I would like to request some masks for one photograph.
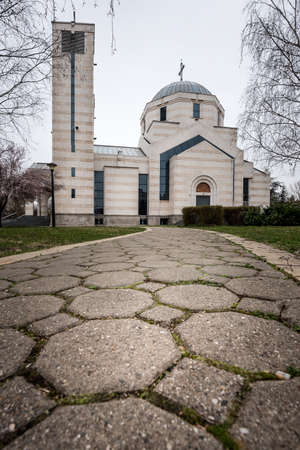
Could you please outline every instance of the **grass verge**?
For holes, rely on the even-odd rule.
[[[144,231],[146,228],[138,227],[59,227],[55,228],[41,227],[24,228],[0,228],[0,257],[29,252],[36,251],[62,245],[98,240]]]
[[[236,235],[247,239],[268,244],[274,247],[296,254],[300,254],[300,226],[228,226],[215,226],[199,227],[193,226],[190,228],[198,228]]]

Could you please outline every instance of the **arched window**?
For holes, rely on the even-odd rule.
[[[203,193],[210,193],[211,191],[210,187],[207,183],[203,182],[201,182],[197,185],[196,192]]]

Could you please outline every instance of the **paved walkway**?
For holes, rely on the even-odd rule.
[[[0,441],[10,449],[206,449],[237,448],[262,449],[300,449],[300,287],[292,280],[246,250],[219,235],[199,230],[158,228],[146,233],[75,248],[56,254],[43,256],[0,267],[0,412]]]

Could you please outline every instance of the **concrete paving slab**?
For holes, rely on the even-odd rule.
[[[180,358],[180,353],[176,347],[169,331],[157,326],[148,324],[136,319],[121,319],[117,320],[94,321],[85,323],[72,329],[51,337],[38,358],[36,365],[37,370],[61,392],[68,394],[81,394],[101,392],[121,392],[132,391],[145,388],[149,385],[165,370],[173,363]]]
[[[165,284],[153,282],[146,282],[148,283],[144,283],[137,285],[138,290],[139,289],[143,289],[150,292],[155,292],[162,288],[166,286]]]
[[[241,296],[259,298],[271,300],[282,300],[296,298],[300,298],[300,287],[294,281],[290,280],[274,279],[267,277],[258,277],[254,278],[242,278],[229,281],[226,285],[226,287]]]
[[[190,309],[195,311],[221,309],[226,308],[230,308],[234,303],[238,301],[238,297],[224,288],[198,284],[193,285],[188,285],[170,286],[160,290],[157,294],[160,301],[167,304]]]
[[[241,300],[237,306],[237,310],[240,310],[252,312],[261,312],[267,314],[272,314],[278,316],[280,316],[281,311],[282,307],[281,308],[280,302],[268,301],[270,300],[266,301],[260,299],[250,298],[245,297]]]
[[[284,307],[283,307],[281,315],[281,318],[290,324],[290,326],[295,325],[299,327],[300,329],[300,299],[293,299],[295,300],[290,300],[283,302]]]
[[[9,287],[11,283],[8,283],[10,282],[4,280],[0,280],[0,290],[4,290],[8,288]]]
[[[148,271],[148,275],[151,280],[168,283],[184,281],[194,281],[198,280],[201,276],[201,272],[192,266],[183,265],[176,268],[171,267],[167,268],[156,269],[149,272]]]
[[[212,274],[229,277],[233,278],[240,277],[250,277],[254,276],[258,274],[258,272],[252,269],[236,266],[226,265],[222,265],[206,266],[202,267],[202,270],[208,274]]]
[[[50,295],[38,295],[34,296],[17,296],[12,298],[8,298],[0,302],[0,327],[21,327],[38,320],[57,313],[64,304],[63,300]]]
[[[289,366],[300,367],[300,355],[299,351],[300,341],[300,336],[283,325],[279,322],[233,312],[225,312],[221,313],[204,313],[196,314],[178,326],[176,330],[192,352],[211,359],[221,361],[251,371],[265,371],[276,372],[277,370],[286,371]]]
[[[131,268],[134,267],[134,263],[124,262],[111,262],[107,263],[104,263],[95,265],[90,267],[89,269],[95,272],[108,272],[126,270]]]
[[[81,323],[81,320],[77,318],[64,313],[60,313],[53,316],[35,322],[30,325],[29,329],[39,336],[44,337],[48,337],[54,334],[58,333]]]
[[[107,272],[89,277],[85,280],[84,285],[88,287],[93,286],[101,288],[124,287],[136,284],[136,283],[144,281],[145,278],[143,274],[131,271],[117,271],[115,272]]]
[[[282,449],[299,449],[300,441],[299,433],[300,415],[300,378],[295,378],[288,381],[272,381],[258,382],[252,385],[252,391],[248,396],[240,412],[238,419],[231,429],[232,434],[250,450],[267,449],[281,450]]]
[[[155,391],[174,401],[187,407],[192,408],[204,419],[210,423],[220,423],[225,421],[233,405],[233,401],[241,390],[243,383],[242,377],[195,360],[184,358],[169,374],[156,386]]]
[[[13,329],[0,329],[0,380],[4,379],[9,376],[15,373],[29,355],[32,349],[35,344],[34,340]]]
[[[68,276],[58,276],[54,277],[44,277],[32,280],[19,283],[17,285],[13,286],[11,290],[21,295],[40,294],[49,294],[54,293],[68,289],[72,288],[79,285],[80,281],[79,279],[74,277]]]
[[[161,323],[165,325],[169,325],[174,319],[178,319],[182,317],[183,317],[184,313],[182,311],[167,307],[163,306],[158,306],[156,307],[148,310],[139,315],[141,316],[141,317]]]
[[[104,318],[112,317],[116,318],[127,317],[134,317],[136,313],[140,312],[154,303],[151,295],[147,293],[130,289],[101,289],[77,297],[68,308],[72,312],[89,319]]]
[[[82,286],[79,286],[60,292],[59,295],[64,297],[68,299],[77,297],[79,296],[90,292],[90,289],[87,288]]]
[[[80,450],[113,449],[140,449],[151,450],[156,449],[167,450],[187,448],[193,450],[222,450],[221,444],[202,427],[195,427],[184,422],[176,416],[158,408],[143,400],[130,398],[125,400],[117,401],[116,400],[100,404],[61,407],[55,410],[53,414],[44,421],[28,431],[7,448],[11,450],[23,449],[38,450],[42,449],[53,450],[71,448]]]
[[[0,440],[8,436],[12,432],[17,432],[33,420],[42,414],[47,412],[51,409],[56,406],[55,402],[47,398],[45,394],[35,388],[22,377],[16,377],[5,382],[6,383],[0,387]]]
[[[82,271],[82,267],[65,263],[55,263],[50,265],[35,272],[35,274],[39,276],[43,276],[47,277],[52,276],[71,275],[75,276],[80,272]]]

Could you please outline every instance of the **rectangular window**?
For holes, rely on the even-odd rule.
[[[71,176],[74,177],[75,177],[75,169],[73,166],[71,169]]]
[[[217,126],[221,126],[221,125],[222,116],[220,110],[218,110],[217,122]]]
[[[61,45],[62,53],[70,53],[70,52],[83,54],[85,51],[85,33],[81,31],[72,32],[67,30],[62,30],[61,35]]]
[[[148,175],[146,174],[139,174],[139,215],[147,215],[148,211]]]
[[[249,178],[243,178],[243,204],[244,206],[248,206],[249,202]]]
[[[160,121],[166,121],[167,119],[166,120],[167,112],[167,108],[166,106],[161,108],[160,109]]]
[[[94,213],[97,214],[104,214],[104,171],[95,171],[94,174]]]
[[[198,119],[200,118],[200,104],[198,103],[193,103],[193,118]]]
[[[75,198],[76,196],[76,190],[75,189],[71,189],[71,198]]]

